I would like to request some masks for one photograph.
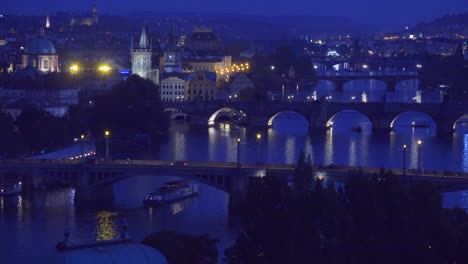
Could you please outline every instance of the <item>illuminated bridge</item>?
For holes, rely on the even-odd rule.
[[[76,187],[75,199],[80,200],[92,200],[93,194],[101,192],[113,183],[132,177],[143,175],[166,176],[176,176],[206,184],[230,194],[232,198],[243,199],[250,179],[257,177],[262,177],[267,174],[277,176],[289,181],[294,172],[295,164],[247,164],[243,163],[238,168],[236,163],[228,162],[205,162],[145,160],[135,160],[129,161],[123,160],[107,161],[95,164],[86,164],[71,160],[2,160],[0,164],[0,177],[15,177],[23,182],[25,186],[34,186],[51,183],[62,183]],[[461,173],[426,172],[411,175],[411,182],[430,182],[442,188],[459,189],[468,189],[468,173]],[[329,166],[327,167],[315,167],[315,176],[342,182],[350,170],[355,170],[355,167],[341,166]],[[359,168],[365,173],[374,174],[380,170],[376,168]],[[401,175],[402,170],[394,170],[394,174]]]
[[[308,121],[310,130],[319,129],[325,129],[330,126],[332,119],[342,112],[352,110],[360,113],[367,117],[372,124],[373,129],[379,131],[391,131],[395,120],[402,114],[412,112],[422,113],[429,117],[436,124],[438,133],[443,134],[449,134],[454,132],[456,123],[462,120],[463,116],[468,113],[468,102],[464,104],[417,103],[379,103],[375,102],[363,103],[352,103],[320,101],[310,102],[267,101],[251,102],[247,102],[233,101],[229,102],[223,101],[206,101],[204,102],[164,102],[162,106],[166,109],[174,109],[181,113],[190,117],[192,123],[197,125],[212,126],[220,115],[224,112],[235,111],[242,115],[246,121],[244,122],[247,126],[260,127],[271,127],[275,118],[280,114],[286,112],[294,112],[303,117]]]

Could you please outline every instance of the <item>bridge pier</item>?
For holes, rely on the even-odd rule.
[[[344,83],[345,83],[344,81],[340,81],[336,80],[337,81],[334,81],[336,91],[341,92],[343,92],[344,88]]]
[[[393,81],[387,81],[386,84],[386,91],[389,92],[395,92],[396,90],[396,86],[397,82],[392,80]]]
[[[247,197],[248,186],[249,176],[242,172],[242,168],[238,168],[234,174],[230,175],[231,181],[231,188],[229,198],[229,211],[237,212],[243,205]]]

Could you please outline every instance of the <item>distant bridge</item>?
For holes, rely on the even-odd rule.
[[[369,118],[374,130],[390,131],[396,118],[404,113],[411,112],[417,112],[424,113],[433,120],[437,127],[438,133],[446,134],[453,133],[457,122],[466,114],[468,114],[468,102],[464,104],[414,103],[378,103],[374,102],[364,103],[350,103],[322,101],[308,102],[268,101],[250,102],[230,101],[232,102],[220,101],[202,101],[198,102],[164,102],[162,106],[166,109],[175,109],[191,117],[191,121],[195,124],[213,126],[219,114],[223,111],[237,111],[242,113],[248,121],[248,125],[256,127],[271,127],[275,118],[283,112],[292,111],[297,113],[302,116],[308,121],[310,129],[324,129],[331,126],[331,120],[337,115],[346,110],[353,110],[361,113]]]
[[[344,91],[344,84],[355,80],[375,80],[380,81],[386,84],[386,90],[389,92],[394,92],[398,83],[409,80],[418,79],[418,72],[414,71],[362,71],[358,72],[336,71],[317,71],[317,80],[324,80],[334,82],[336,91]]]
[[[332,70],[334,66],[339,66],[340,69],[351,70],[361,70],[384,71],[418,71],[418,62],[414,60],[407,60],[395,59],[391,57],[344,57],[340,56],[336,57],[332,56],[312,56],[311,59],[314,66],[317,70]]]
[[[203,183],[224,191],[234,197],[244,197],[249,182],[252,177],[262,177],[268,174],[283,178],[289,182],[294,172],[295,164],[247,164],[243,163],[238,168],[236,163],[228,162],[192,162],[149,160],[135,160],[129,161],[123,160],[107,161],[95,164],[84,164],[74,160],[2,160],[0,164],[0,177],[17,177],[27,186],[34,186],[50,182],[59,182],[69,184],[76,188],[76,200],[91,200],[92,194],[101,191],[102,186],[114,183],[134,176],[147,175],[177,176]],[[450,173],[433,171],[409,174],[412,182],[429,182],[442,188],[459,189],[468,189],[468,173]],[[351,169],[356,171],[357,167],[341,166],[329,166],[325,167],[315,167],[315,176],[342,182]],[[376,174],[381,169],[375,168],[359,168],[365,174]],[[397,175],[404,174],[401,170],[397,169],[393,172]]]

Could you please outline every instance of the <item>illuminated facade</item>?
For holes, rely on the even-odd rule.
[[[29,66],[37,69],[42,72],[46,73],[51,72],[60,72],[59,68],[58,57],[55,47],[50,40],[44,37],[44,33],[42,30],[39,37],[34,38],[29,41],[26,46],[25,51],[22,58],[22,67],[23,69]]]
[[[212,72],[198,71],[200,72],[194,72],[187,74],[186,89],[185,96],[186,94],[187,101],[207,101],[215,99],[216,91],[216,73]]]
[[[176,102],[177,101],[185,101],[185,75],[180,73],[166,73],[162,75],[160,86],[160,97],[162,101]]]

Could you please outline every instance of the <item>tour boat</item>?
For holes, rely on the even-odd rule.
[[[199,189],[198,185],[191,183],[187,181],[170,181],[172,182],[167,182],[161,187],[155,191],[147,195],[142,203],[149,205],[156,205],[154,206],[165,204],[195,196],[198,194]]]
[[[428,128],[431,126],[428,123],[424,122],[412,122],[411,126],[414,128]]]
[[[11,186],[1,186],[0,189],[0,197],[5,196],[9,196],[16,195],[22,192],[22,183],[20,182]]]

